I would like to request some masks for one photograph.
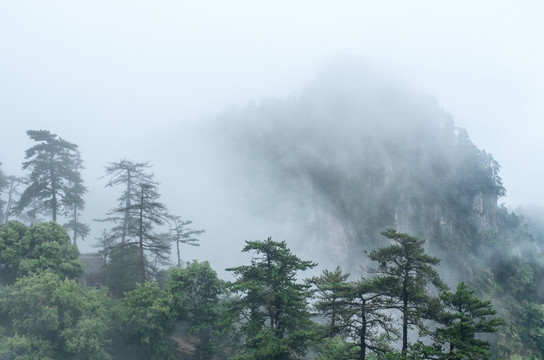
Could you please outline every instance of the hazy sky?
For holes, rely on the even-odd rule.
[[[0,0],[0,122],[1,126],[0,159],[7,174],[17,173],[29,144],[25,134],[26,129],[47,129],[79,145],[86,165],[87,184],[91,193],[104,185],[96,180],[104,163],[125,157],[155,163],[154,148],[165,148],[152,140],[183,129],[184,125],[232,106],[273,96],[286,96],[300,89],[315,76],[321,66],[336,55],[359,55],[373,65],[436,97],[445,110],[451,113],[456,124],[467,129],[476,145],[493,154],[502,166],[502,176],[509,195],[503,201],[508,205],[533,203],[544,205],[542,120],[544,116],[544,3],[540,1],[364,1],[282,1],[206,1],[18,1]],[[141,147],[142,140],[150,140],[148,147]]]

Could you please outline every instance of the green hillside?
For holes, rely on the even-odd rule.
[[[544,288],[542,283],[544,268],[540,260],[542,231],[537,217],[529,228],[523,218],[509,211],[500,203],[507,190],[501,180],[499,162],[472,142],[466,131],[455,126],[454,119],[431,97],[406,88],[379,76],[357,68],[327,69],[321,76],[298,94],[286,99],[272,99],[222,114],[217,120],[221,127],[222,141],[246,162],[246,171],[272,181],[274,186],[317,209],[321,216],[314,219],[315,231],[322,234],[306,242],[317,241],[317,249],[326,249],[336,242],[342,242],[344,251],[340,266],[355,269],[361,265],[362,251],[385,245],[379,232],[391,227],[427,240],[428,252],[442,259],[441,275],[452,284],[456,281],[464,281],[477,290],[477,295],[492,299],[508,323],[501,331],[494,344],[494,356],[507,357],[516,353],[527,358],[541,358],[544,350]],[[538,232],[536,238],[530,230]]]

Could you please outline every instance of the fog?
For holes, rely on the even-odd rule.
[[[543,170],[539,165],[544,146],[541,138],[544,90],[544,26],[540,20],[544,7],[540,2],[486,1],[476,3],[453,1],[372,2],[348,1],[329,2],[173,1],[141,2],[3,1],[0,6],[0,114],[2,139],[0,146],[2,169],[7,174],[20,174],[25,149],[31,145],[24,132],[29,129],[46,129],[80,146],[86,168],[83,174],[88,190],[85,221],[100,218],[115,204],[117,189],[104,189],[103,165],[124,158],[151,163],[169,211],[193,221],[194,228],[207,229],[200,248],[187,248],[184,259],[209,259],[219,267],[232,266],[244,240],[265,239],[268,235],[278,240],[302,235],[296,224],[288,220],[293,208],[281,199],[291,194],[274,193],[274,186],[253,186],[253,179],[263,180],[263,174],[248,174],[243,158],[218,158],[218,143],[190,136],[230,112],[274,98],[287,99],[301,92],[330,63],[344,57],[355,58],[372,72],[419,92],[430,94],[460,127],[466,128],[475,145],[493,154],[502,167],[501,175],[508,193],[501,201],[512,207],[528,204],[544,205]],[[276,219],[268,209],[259,217],[257,204],[267,209],[266,200],[279,198]],[[93,233],[80,248],[82,252],[91,251],[100,226],[92,222]],[[263,187],[270,193],[261,196]],[[216,127],[210,133],[222,133]]]

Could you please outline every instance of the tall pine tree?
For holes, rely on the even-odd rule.
[[[201,245],[198,243],[199,239],[195,237],[205,232],[205,230],[196,230],[188,228],[185,226],[192,224],[192,220],[182,220],[182,218],[178,216],[170,216],[170,228],[169,239],[176,244],[177,256],[177,267],[180,268],[182,267],[181,254],[180,246],[183,244],[194,246],[199,246]]]
[[[437,344],[442,347],[444,352],[439,359],[467,359],[482,360],[489,359],[489,355],[490,344],[486,341],[476,336],[483,333],[492,333],[497,331],[498,326],[504,324],[504,320],[495,316],[496,312],[492,307],[491,300],[483,300],[474,296],[474,290],[470,290],[463,281],[457,285],[456,293],[443,292],[440,297],[445,307],[445,311],[441,317],[441,322],[443,326],[436,329]]]
[[[433,319],[436,315],[437,298],[432,296],[429,292],[429,285],[434,285],[439,291],[447,288],[441,279],[438,272],[434,267],[439,264],[440,260],[425,253],[423,246],[425,241],[405,233],[400,233],[393,229],[389,229],[381,233],[390,240],[393,244],[382,248],[371,250],[368,255],[370,259],[377,262],[377,267],[368,270],[378,275],[376,279],[382,286],[382,291],[393,299],[392,307],[400,311],[402,323],[402,353],[406,354],[408,347],[408,329],[413,326],[421,330],[425,330],[424,319]]]
[[[65,229],[72,232],[72,240],[74,245],[77,245],[77,239],[80,238],[83,240],[89,234],[90,230],[89,225],[81,222],[80,219],[80,212],[84,210],[85,206],[85,203],[81,195],[87,191],[80,178],[75,180],[66,198],[65,202],[68,208],[67,214],[70,218],[69,222],[68,222],[63,225]],[[82,160],[78,150],[74,163],[74,170],[79,173],[83,167]]]
[[[297,282],[296,273],[314,267],[316,263],[301,260],[288,249],[285,242],[276,242],[269,238],[265,241],[248,241],[242,251],[255,253],[251,264],[227,269],[233,272],[237,277],[236,281],[232,283],[231,290],[241,295],[240,300],[234,303],[233,309],[238,315],[241,322],[241,329],[246,338],[244,351],[233,359],[245,359],[284,360],[296,358],[296,354],[300,355],[304,353],[310,338],[311,319],[308,307],[309,285]]]
[[[168,238],[155,231],[156,227],[164,224],[169,217],[166,207],[159,199],[158,184],[154,179],[153,174],[146,173],[145,169],[151,167],[146,163],[138,163],[125,160],[115,163],[111,163],[106,169],[106,174],[110,179],[106,186],[123,185],[124,189],[122,195],[118,198],[120,205],[108,211],[108,218],[103,220],[115,223],[102,240],[105,253],[112,254],[114,249],[118,249],[125,253],[132,253],[137,250],[138,256],[138,282],[143,283],[157,275],[158,266],[168,262],[170,251],[170,244]],[[118,250],[115,254],[120,255]]]
[[[38,201],[38,210],[51,211],[52,221],[56,221],[60,212],[70,210],[76,201],[82,201],[81,197],[86,191],[82,181],[80,173],[76,165],[80,159],[77,145],[69,142],[46,130],[28,130],[27,135],[37,143],[26,150],[25,161],[22,168],[31,170],[28,183],[15,207],[15,211],[20,214],[25,208],[31,206],[34,199]],[[74,188],[75,184],[80,184],[77,189]]]

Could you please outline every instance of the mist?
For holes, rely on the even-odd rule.
[[[367,81],[393,83],[413,89],[412,96],[436,103],[422,111],[447,113],[458,127],[465,128],[475,144],[498,159],[508,196],[501,198],[508,206],[543,202],[540,168],[536,165],[543,150],[539,138],[544,77],[540,64],[544,61],[541,43],[542,26],[537,16],[542,9],[539,3],[484,2],[467,6],[454,2],[435,3],[424,1],[408,4],[364,4],[345,1],[334,6],[306,2],[262,4],[240,1],[228,5],[212,2],[139,4],[95,2],[91,4],[55,3],[4,3],[0,12],[0,40],[4,56],[0,57],[0,109],[4,138],[1,144],[2,168],[6,174],[20,175],[24,152],[31,145],[24,132],[29,129],[47,129],[80,146],[85,166],[83,177],[89,190],[84,221],[100,218],[114,205],[115,189],[105,189],[101,178],[105,164],[125,158],[151,163],[169,211],[194,221],[194,227],[206,229],[201,248],[187,248],[185,259],[209,257],[216,247],[237,253],[245,240],[269,237],[290,239],[310,236],[305,227],[315,225],[318,210],[326,206],[300,175],[283,174],[281,182],[273,176],[278,164],[265,166],[248,157],[252,149],[242,149],[245,139],[236,139],[240,146],[231,145],[235,140],[222,133],[230,117],[247,116],[286,101],[294,101],[317,78],[324,67],[336,58],[356,58],[366,69]],[[332,131],[336,140],[326,146],[340,148],[330,160],[345,168],[351,159],[347,154],[358,151],[353,138],[359,130],[355,120],[339,129],[326,121],[316,99],[314,113],[321,132]],[[272,121],[251,122],[250,136],[266,132]],[[94,223],[92,235],[80,246],[83,253],[96,250],[89,246],[101,232]],[[324,153],[332,155],[326,147],[296,150],[311,157]],[[304,136],[307,122],[298,120],[291,137]],[[389,112],[387,103],[371,108]],[[240,130],[231,136],[243,136],[245,130]],[[408,106],[415,99],[402,99]]]
[[[200,247],[182,246],[181,261],[208,260],[221,279],[233,280],[233,273],[224,269],[253,261],[250,254],[240,252],[248,240],[285,241],[296,256],[320,264],[296,280],[341,266],[356,281],[370,263],[364,252],[391,244],[379,233],[390,227],[426,240],[425,252],[442,260],[437,270],[452,290],[462,280],[482,298],[489,299],[508,323],[490,340],[494,356],[535,357],[542,353],[541,330],[544,323],[544,262],[544,198],[541,131],[544,114],[544,44],[543,4],[536,1],[469,2],[428,0],[380,2],[341,0],[334,3],[302,1],[253,2],[245,0],[223,1],[92,2],[32,1],[0,3],[0,175],[28,175],[22,168],[26,149],[34,145],[24,132],[45,129],[78,146],[83,160],[82,178],[88,190],[79,220],[90,225],[90,236],[77,242],[80,253],[97,253],[96,243],[111,224],[97,221],[118,205],[121,188],[106,187],[105,166],[124,159],[149,163],[168,214],[192,221],[191,228],[206,231],[198,236]],[[82,294],[101,293],[101,304],[125,304],[122,286],[112,298],[101,284],[91,292],[46,271],[32,278],[23,276],[18,284],[46,281],[52,292],[62,288],[75,304],[84,304]],[[5,282],[1,306],[4,318],[17,307],[21,319],[43,310],[57,309],[55,302],[43,307],[11,297],[13,286]],[[106,350],[113,323],[126,335],[124,323],[112,320],[112,312],[91,312],[76,321],[94,320],[93,328]],[[51,223],[36,226],[50,229],[71,255],[73,275],[81,273],[83,266],[64,231]],[[166,271],[156,271],[148,288],[151,301],[163,301]],[[133,345],[134,356],[145,357],[140,340],[125,344],[114,338],[113,357],[132,356],[123,345]],[[2,352],[8,340],[21,340],[15,322],[2,324]],[[175,309],[142,303],[144,317],[149,309]],[[119,266],[131,273],[134,257]],[[111,258],[105,266],[119,280]],[[31,325],[28,334],[43,335],[37,327]],[[202,271],[209,265],[192,263]],[[174,333],[164,332],[166,343]],[[172,265],[177,261],[173,248]]]

